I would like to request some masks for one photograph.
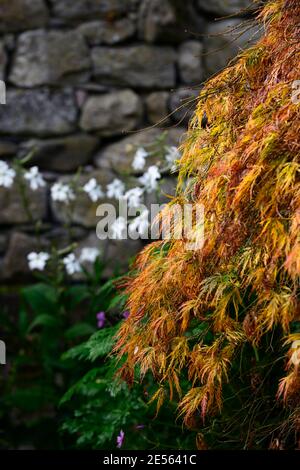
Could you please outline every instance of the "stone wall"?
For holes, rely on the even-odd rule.
[[[10,161],[16,157],[23,157],[34,149],[33,157],[29,165],[37,164],[43,173],[48,185],[28,195],[33,221],[24,209],[20,195],[15,185],[9,189],[0,187],[0,256],[1,280],[7,282],[17,280],[28,273],[26,255],[36,248],[34,220],[40,220],[41,245],[47,247],[54,241],[61,247],[66,243],[67,235],[64,226],[67,217],[64,208],[50,200],[50,187],[55,181],[68,180],[81,167],[80,181],[83,183],[93,176],[102,184],[110,183],[116,176],[132,173],[133,149],[155,140],[163,128],[169,129],[168,142],[172,145],[178,145],[192,111],[191,98],[196,96],[203,80],[221,69],[240,49],[255,38],[255,29],[247,27],[244,35],[236,34],[236,41],[232,43],[232,34],[225,29],[235,30],[240,21],[248,21],[249,11],[239,11],[248,7],[251,0],[0,0],[0,77],[7,83],[7,104],[0,107],[0,160]],[[73,223],[72,237],[82,246],[95,246],[95,206],[83,193],[71,218]],[[126,265],[127,259],[141,247],[141,242],[110,242],[103,250],[110,261],[105,275],[109,275],[115,262]],[[214,22],[214,18],[239,12],[238,16]],[[172,181],[166,179],[162,184],[170,188]],[[156,127],[149,130],[143,129],[158,123]]]

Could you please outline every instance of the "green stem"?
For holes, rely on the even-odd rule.
[[[256,346],[253,345],[253,348],[256,360],[258,362],[260,361],[258,351],[256,347]]]

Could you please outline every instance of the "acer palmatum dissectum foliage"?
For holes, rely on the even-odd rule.
[[[241,352],[242,347],[248,342],[256,352],[263,339],[276,330],[281,337],[281,348],[277,356],[284,355],[286,342],[300,348],[299,322],[300,318],[299,287],[300,263],[300,104],[291,99],[293,82],[300,79],[300,4],[299,0],[275,0],[268,3],[259,14],[259,19],[265,28],[266,34],[257,44],[241,54],[235,63],[208,82],[200,94],[197,109],[184,144],[180,168],[177,203],[193,202],[203,204],[205,209],[205,245],[200,251],[188,251],[184,240],[161,241],[151,244],[139,255],[135,270],[128,284],[130,315],[119,331],[116,353],[127,358],[120,374],[131,382],[137,365],[142,378],[149,370],[160,385],[156,397],[161,405],[169,390],[172,399],[176,391],[179,397],[179,409],[187,425],[192,424],[195,416],[203,416],[221,410],[223,385],[229,380],[232,362]],[[290,359],[295,350],[289,349],[286,361],[286,378],[283,370],[278,396],[288,401],[290,394],[298,398],[292,402],[299,412],[300,381],[299,376],[299,361]],[[184,374],[188,377],[190,388],[182,392],[180,378]],[[208,126],[203,130],[200,123],[205,112],[208,119]],[[185,178],[192,178],[193,184],[184,189]],[[191,326],[200,325],[198,330],[194,335]]]

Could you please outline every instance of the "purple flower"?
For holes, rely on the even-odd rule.
[[[97,312],[97,316],[96,314],[98,328],[100,328],[100,329],[104,327],[105,321],[106,319],[105,312],[99,312],[98,314]]]
[[[139,430],[141,430],[145,428],[145,425],[143,424],[138,424],[137,426],[136,424],[136,429]]]
[[[124,442],[125,434],[122,429],[120,432],[120,433],[117,438],[117,447],[120,448],[122,447]]]
[[[124,311],[122,315],[124,319],[128,319],[130,313],[127,309],[127,311]]]

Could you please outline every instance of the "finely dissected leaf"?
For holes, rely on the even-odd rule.
[[[65,333],[65,337],[68,339],[73,339],[84,336],[88,336],[95,332],[95,328],[93,327],[88,323],[85,323],[81,322],[83,323],[78,323],[69,328]]]
[[[63,355],[63,359],[80,359],[94,361],[99,358],[104,357],[110,353],[112,349],[115,342],[115,334],[117,333],[119,325],[115,325],[117,326],[110,328],[106,328],[95,333],[91,337],[87,342],[76,346]]]
[[[275,363],[280,364],[282,377],[286,373],[282,364],[285,337],[299,329],[300,313],[299,281],[300,277],[300,100],[291,99],[293,82],[300,79],[299,0],[273,0],[264,5],[258,18],[265,29],[265,34],[257,45],[241,53],[237,60],[221,73],[210,80],[200,92],[197,109],[182,149],[183,155],[179,165],[178,194],[162,214],[162,219],[169,220],[172,202],[202,204],[205,211],[205,242],[201,249],[190,252],[184,240],[158,241],[147,247],[139,256],[127,288],[129,317],[120,328],[115,350],[120,357],[127,357],[120,374],[131,383],[137,369],[142,377],[150,370],[160,387],[155,395],[159,405],[167,390],[173,398],[178,378],[185,374],[189,381],[178,406],[187,425],[220,411],[224,387],[230,387],[231,373],[237,375],[247,359],[246,351],[253,356],[247,365],[252,387],[257,388],[256,383],[264,382],[253,365],[267,363],[266,359],[273,351],[272,340],[278,340]],[[300,388],[298,356],[289,349],[286,360],[287,376],[280,383],[280,395],[293,403],[293,419],[287,420],[291,428],[300,422]],[[199,338],[192,335],[196,321],[200,326]],[[204,130],[201,124],[205,114],[209,124]],[[277,386],[279,377],[272,370]],[[186,188],[186,177],[191,180]]]

